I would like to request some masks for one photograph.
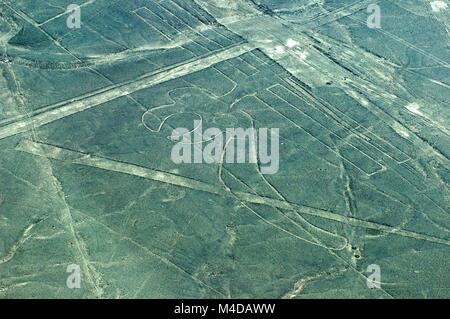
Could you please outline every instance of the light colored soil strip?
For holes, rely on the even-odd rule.
[[[52,109],[28,118],[22,119],[7,125],[0,127],[0,140],[17,134],[26,132],[34,128],[39,127],[63,118],[105,103],[155,85],[168,81],[199,71],[206,69],[220,62],[234,58],[251,51],[253,47],[247,44],[241,44],[213,54],[172,68],[159,73],[143,76],[133,81],[129,82],[100,91],[77,100],[71,101],[55,109]]]
[[[42,143],[35,142],[28,140],[22,140],[16,147],[17,150],[44,157],[59,160],[73,164],[82,165],[140,177],[160,182],[165,183],[222,196],[226,196],[228,191],[217,186],[174,174],[143,167],[136,165],[117,161],[70,150]],[[306,214],[357,227],[377,230],[382,232],[396,234],[401,236],[450,246],[450,240],[443,239],[431,236],[397,228],[390,226],[341,215],[332,212],[291,203],[287,201],[270,198],[243,192],[234,192],[233,194],[241,200],[253,204],[263,205],[275,208],[296,211],[302,214]]]

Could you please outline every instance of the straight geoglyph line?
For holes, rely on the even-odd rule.
[[[186,63],[155,74],[145,75],[131,82],[124,83],[105,90],[105,89],[77,100],[69,102],[55,109],[51,109],[35,115],[29,118],[25,118],[1,127],[0,128],[0,140],[12,136],[29,131],[33,128],[39,127],[71,115],[87,110],[91,108],[150,87],[162,83],[193,73],[206,69],[221,62],[238,57],[254,49],[253,46],[245,43],[237,45],[198,59]]]
[[[170,173],[144,167],[133,164],[121,162],[106,158],[87,154],[43,143],[26,140],[22,140],[16,147],[17,150],[39,156],[62,161],[73,164],[81,165],[126,174],[173,185],[191,189],[221,196],[226,196],[228,191],[218,186]],[[328,211],[292,203],[284,200],[280,200],[249,193],[241,192],[233,192],[234,195],[241,200],[248,203],[266,206],[293,211],[353,226],[358,227],[376,230],[401,236],[450,246],[450,240],[435,237],[390,226],[342,215]]]

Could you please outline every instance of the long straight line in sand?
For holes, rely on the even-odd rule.
[[[26,140],[22,140],[16,147],[17,150],[44,157],[63,161],[68,163],[92,167],[115,172],[136,176],[164,183],[222,196],[228,196],[228,191],[220,187],[210,184],[170,173],[144,167],[128,163],[121,162],[97,156],[87,154],[43,143]],[[388,233],[396,234],[402,236],[450,246],[450,240],[443,239],[394,227],[350,217],[328,211],[296,204],[286,201],[243,192],[234,192],[233,194],[243,201],[253,204],[294,211],[353,226],[376,230]]]
[[[240,44],[198,59],[174,67],[158,73],[143,76],[133,81],[113,86],[109,88],[100,90],[89,95],[68,102],[56,108],[51,108],[43,112],[0,127],[0,140],[17,134],[26,132],[34,128],[39,127],[63,118],[105,103],[155,85],[168,81],[199,71],[203,70],[223,61],[238,57],[252,50],[252,46],[248,44]]]

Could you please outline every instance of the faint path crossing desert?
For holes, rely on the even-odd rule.
[[[62,103],[60,107],[56,106],[52,106],[45,108],[42,112],[32,116],[0,127],[0,140],[17,134],[26,132],[32,129],[52,122],[110,101],[133,93],[152,86],[168,81],[199,71],[203,70],[223,61],[235,58],[253,50],[255,48],[248,44],[241,44],[201,57],[156,73],[148,74],[142,76],[135,80],[108,87],[78,98]]]

